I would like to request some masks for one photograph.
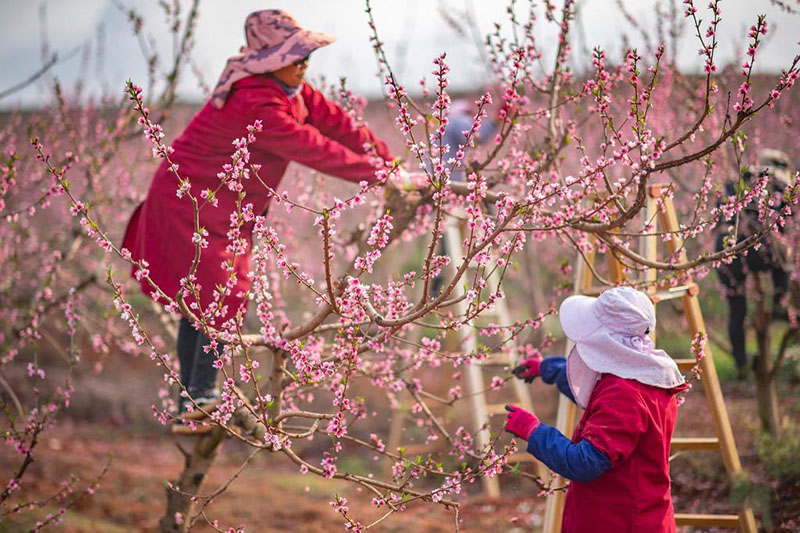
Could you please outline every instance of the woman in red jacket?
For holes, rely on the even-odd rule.
[[[527,450],[552,470],[570,480],[563,514],[562,531],[570,533],[596,532],[666,533],[676,531],[670,492],[669,460],[670,444],[677,414],[676,394],[688,388],[674,360],[662,350],[656,350],[647,334],[655,328],[655,309],[647,295],[630,287],[617,287],[605,291],[599,298],[572,296],[562,303],[559,314],[564,333],[576,344],[568,358],[554,357],[529,359],[513,370],[515,376],[530,381],[539,376],[547,383],[556,384],[560,391],[585,410],[571,441],[554,427],[541,423],[534,414],[513,406],[508,406],[506,430],[527,441]]]
[[[201,286],[199,302],[187,297],[187,303],[202,310],[206,316],[214,316],[217,327],[238,313],[244,314],[248,287],[249,253],[253,223],[241,229],[247,243],[246,253],[235,256],[227,249],[231,213],[236,210],[237,194],[221,186],[218,175],[231,160],[234,139],[246,136],[247,126],[260,119],[263,129],[249,147],[251,164],[260,165],[259,178],[242,180],[247,203],[252,203],[256,213],[265,213],[271,198],[265,185],[275,190],[291,160],[324,173],[356,183],[375,181],[375,155],[387,162],[391,158],[386,144],[365,127],[356,128],[342,109],[304,81],[309,53],[334,41],[334,37],[302,29],[291,16],[280,10],[265,10],[249,14],[245,23],[246,45],[240,54],[229,59],[210,100],[193,118],[185,130],[173,143],[172,161],[178,165],[181,178],[190,180],[192,193],[197,197],[204,189],[217,190],[218,206],[204,205],[199,214],[199,224],[209,233],[196,274],[195,286]],[[178,193],[179,180],[163,161],[154,177],[145,200],[137,209],[129,222],[123,244],[136,260],[146,260],[150,279],[166,294],[174,298],[181,288],[181,282],[188,274],[195,254],[194,233],[194,210],[190,201]],[[213,353],[209,353],[209,340],[183,317],[179,326],[178,343],[181,382],[198,405],[214,404],[218,396]],[[212,293],[228,282],[231,274],[220,266],[232,258],[235,287],[219,306]],[[142,290],[157,301],[159,296],[147,280],[141,279]],[[180,406],[184,410],[189,401],[183,399]]]

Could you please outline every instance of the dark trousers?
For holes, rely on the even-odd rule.
[[[214,351],[205,352],[203,348],[211,343],[206,336],[195,329],[187,319],[182,317],[180,321],[177,342],[177,348],[180,367],[180,376],[181,382],[192,397],[200,397],[208,395],[214,391],[216,387],[217,370],[213,365],[215,358]]]
[[[728,332],[737,368],[742,369],[746,366],[747,360],[745,349],[745,322],[747,310],[746,279],[749,272],[770,272],[774,288],[773,297],[773,313],[780,311],[780,300],[786,295],[789,285],[789,276],[787,272],[779,267],[776,262],[769,256],[767,244],[758,250],[750,249],[748,253],[744,258],[738,257],[729,264],[724,264],[717,270],[720,280],[726,289],[726,296],[729,307]],[[721,250],[724,236],[719,234],[716,246],[717,250]]]

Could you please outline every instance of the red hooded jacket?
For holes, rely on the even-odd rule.
[[[181,177],[190,179],[192,195],[198,196],[206,187],[214,191],[220,184],[218,174],[234,152],[233,140],[247,135],[247,126],[259,119],[264,127],[249,148],[251,155],[250,163],[262,165],[258,175],[271,188],[276,189],[290,161],[295,161],[324,173],[354,182],[374,180],[374,171],[364,147],[367,143],[374,146],[381,157],[391,159],[387,146],[366,127],[356,128],[342,109],[306,83],[297,94],[289,97],[276,80],[266,75],[255,75],[236,82],[222,109],[217,109],[209,102],[193,118],[182,134],[173,142],[172,161],[178,164]],[[135,259],[148,261],[150,278],[171,298],[178,293],[180,279],[187,275],[195,253],[192,237],[194,230],[192,202],[186,197],[177,198],[178,180],[163,161],[154,177],[145,200],[136,210],[128,224],[123,243]],[[196,276],[201,288],[201,304],[204,310],[212,301],[216,285],[225,285],[229,275],[219,266],[233,255],[226,251],[230,215],[235,209],[236,194],[223,186],[217,193],[219,204],[216,208],[208,204],[201,209],[199,224],[208,231],[208,247],[203,250]],[[253,226],[250,222],[242,230],[247,242],[247,253],[236,258],[234,268],[238,283],[224,303],[228,307],[223,317],[230,318],[243,302],[243,295],[250,285],[248,278],[250,242]],[[269,191],[253,176],[243,181],[246,203],[252,203],[256,214],[265,213],[270,203]],[[145,294],[152,296],[153,289],[144,278],[140,283]]]
[[[612,468],[593,481],[587,483],[572,481],[567,492],[561,532],[572,533],[663,533],[676,531],[670,491],[669,457],[670,445],[677,414],[676,394],[686,389],[686,385],[672,389],[662,389],[605,373],[595,386],[586,409],[574,433],[572,441],[577,443],[584,439],[589,441],[610,460]]]

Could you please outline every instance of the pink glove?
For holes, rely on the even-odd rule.
[[[526,383],[531,383],[536,377],[540,376],[540,366],[542,359],[540,356],[535,358],[531,358],[524,361],[512,370],[512,374],[519,379],[524,379]]]
[[[513,405],[506,405],[505,408],[508,412],[505,426],[505,430],[511,433],[515,436],[523,439],[527,441],[532,433],[540,423],[538,418],[532,413]]]

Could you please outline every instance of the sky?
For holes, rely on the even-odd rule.
[[[48,88],[55,78],[68,90],[81,82],[91,94],[121,92],[128,77],[144,86],[147,70],[144,56],[119,5],[135,7],[145,18],[145,34],[167,58],[173,45],[163,13],[155,0],[0,0],[0,92],[22,81],[41,68],[43,43],[61,59],[40,82],[0,100],[0,108],[40,106],[53,93]],[[334,81],[345,75],[352,89],[368,96],[380,95],[381,85],[376,75],[376,64],[370,44],[364,0],[202,0],[197,28],[194,58],[204,81],[213,86],[228,57],[236,53],[243,42],[243,21],[249,12],[270,7],[287,10],[306,28],[336,35],[338,41],[314,53],[308,70],[312,78],[323,76]],[[507,27],[506,0],[372,0],[374,16],[393,69],[405,86],[414,87],[423,76],[430,78],[433,58],[445,51],[451,70],[451,87],[458,90],[478,88],[491,81],[474,40],[459,34],[446,18],[460,19],[464,12],[471,12],[482,36],[498,21]],[[800,15],[785,13],[768,0],[723,0],[718,57],[724,62],[741,56],[747,28],[754,23],[757,13],[766,13],[771,30],[757,63],[762,70],[778,71],[800,52],[798,25]],[[599,44],[613,57],[619,56],[623,34],[633,46],[644,46],[638,31],[621,14],[616,2],[620,1],[648,32],[654,33],[656,1],[665,6],[676,0],[579,0],[577,27],[572,40],[577,62],[586,64],[586,52]],[[688,70],[702,67],[691,25],[684,26],[680,43],[678,65]],[[178,88],[181,99],[200,102],[206,97],[192,72],[187,72]],[[554,52],[556,30],[541,17],[535,36],[546,52]],[[710,18],[704,0],[695,0],[703,18]],[[526,0],[517,0],[517,11],[521,17],[528,9]],[[789,4],[800,8],[798,0],[785,0]]]

